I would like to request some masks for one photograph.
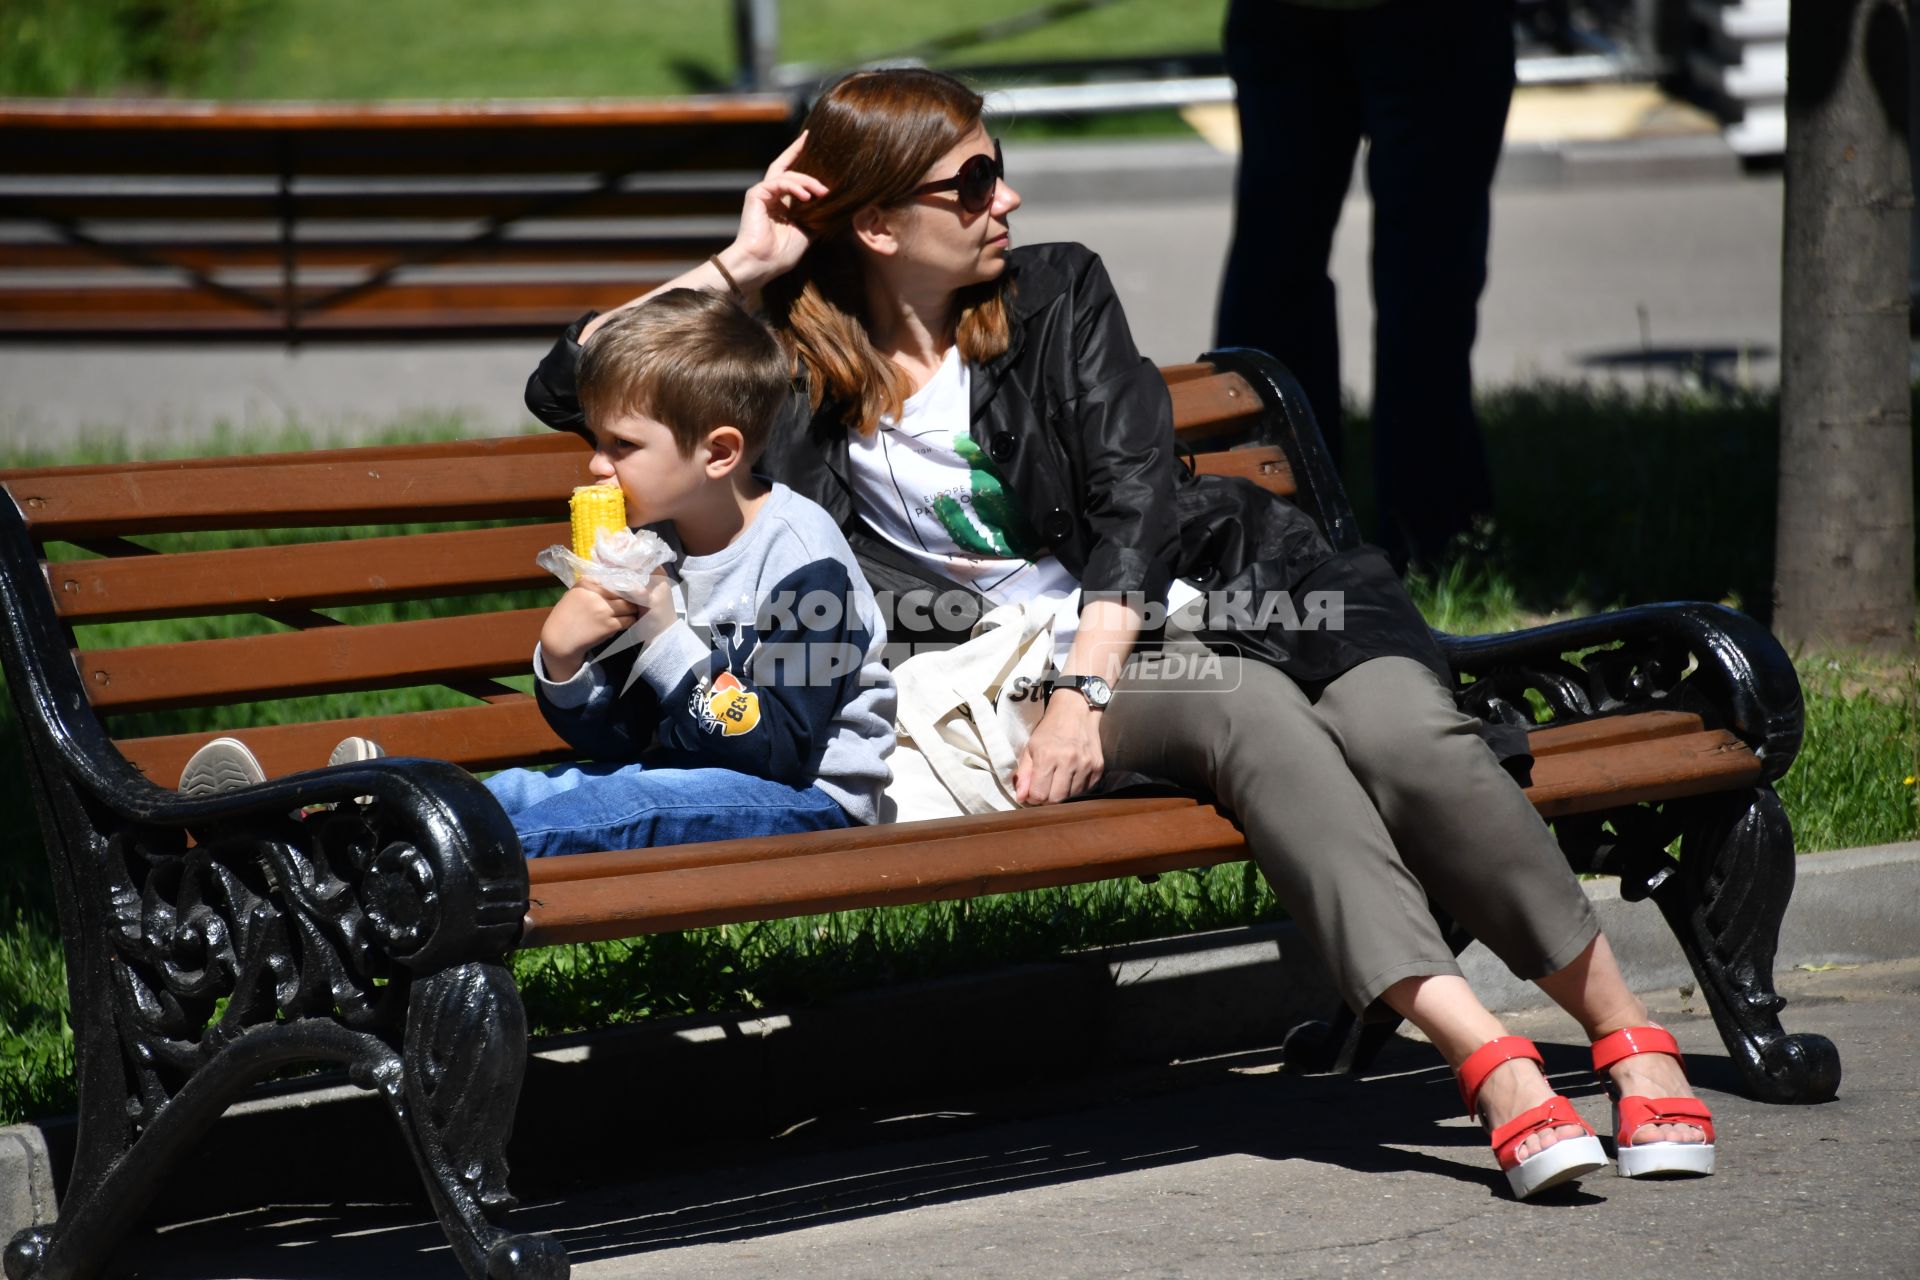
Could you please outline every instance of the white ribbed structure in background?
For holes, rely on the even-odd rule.
[[[1724,136],[1734,151],[1745,156],[1780,155],[1785,150],[1787,50],[1789,0],[1691,0],[1694,34],[1687,62],[1688,77],[1708,93],[1725,123]]]

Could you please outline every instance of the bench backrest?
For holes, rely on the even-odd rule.
[[[794,133],[796,102],[782,95],[634,102],[424,104],[0,103],[0,336],[213,334],[276,338],[474,331],[548,335],[588,307],[608,308],[656,286],[725,244],[744,190]]]
[[[272,776],[316,767],[345,734],[371,735],[392,754],[443,758],[475,770],[569,758],[569,750],[547,729],[528,690],[527,663],[556,584],[532,559],[542,547],[567,541],[566,501],[573,486],[588,481],[586,447],[572,434],[543,435],[259,456],[39,469],[0,474],[43,560],[40,566],[89,698],[125,756],[155,782],[171,788],[190,753],[216,733],[242,729]],[[1242,475],[1277,493],[1295,494],[1295,467],[1275,437],[1276,407],[1247,376],[1201,364],[1166,369],[1180,435],[1199,449],[1251,434],[1252,446],[1194,455],[1194,466],[1208,473]],[[270,727],[251,704],[297,697],[320,700],[274,710]],[[176,619],[167,636],[131,624]],[[460,528],[419,532],[417,525],[449,523]],[[186,711],[162,721],[147,713]]]

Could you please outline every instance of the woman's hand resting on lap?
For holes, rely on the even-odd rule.
[[[1020,754],[1015,775],[1015,800],[1024,805],[1059,803],[1085,792],[1101,779],[1104,763],[1100,740],[1100,717],[1079,694],[1066,689],[1049,700],[1042,719]]]

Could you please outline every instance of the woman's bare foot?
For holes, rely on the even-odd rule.
[[[1477,1099],[1479,1114],[1490,1132],[1532,1108],[1546,1102],[1555,1093],[1535,1063],[1524,1059],[1510,1059],[1487,1076]],[[1527,1136],[1515,1149],[1515,1157],[1524,1160],[1562,1140],[1584,1137],[1587,1132],[1578,1126],[1560,1125],[1538,1131]],[[1644,1126],[1648,1130],[1677,1126]]]

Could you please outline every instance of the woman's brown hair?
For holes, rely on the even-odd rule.
[[[811,236],[811,246],[796,268],[768,286],[764,296],[776,330],[806,369],[813,408],[829,397],[848,407],[850,424],[870,435],[883,414],[898,416],[910,388],[905,373],[874,349],[867,331],[863,269],[852,230],[853,218],[865,207],[905,200],[921,183],[929,168],[979,126],[984,104],[980,96],[950,76],[921,68],[852,72],[827,89],[806,118],[807,143],[791,168],[822,180],[829,194],[795,206],[789,216]],[[957,343],[964,358],[985,363],[1008,349],[1005,277],[963,289],[957,296]]]

